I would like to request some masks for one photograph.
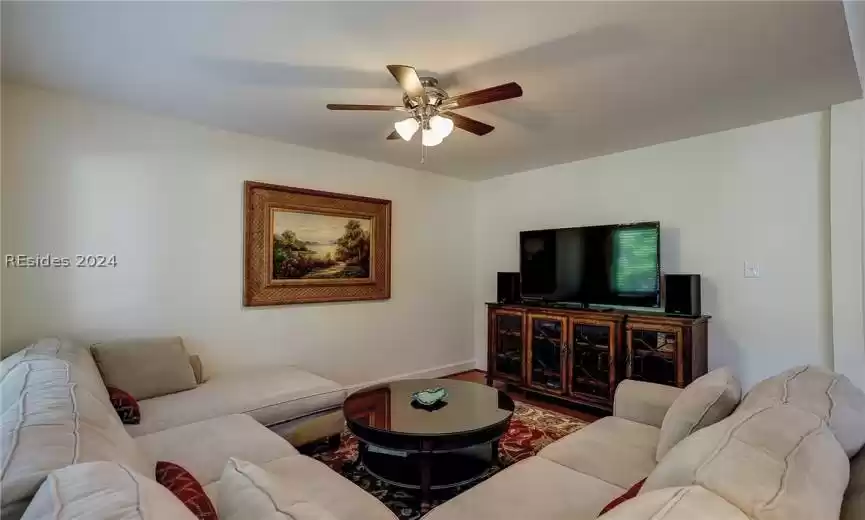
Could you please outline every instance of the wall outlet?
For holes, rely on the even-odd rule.
[[[758,264],[754,262],[746,261],[744,263],[744,278],[760,278],[760,268]]]

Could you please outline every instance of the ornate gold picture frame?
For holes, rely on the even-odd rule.
[[[245,225],[244,306],[258,306],[321,302],[385,299],[390,298],[390,247],[391,201],[387,200],[246,181],[244,200]]]

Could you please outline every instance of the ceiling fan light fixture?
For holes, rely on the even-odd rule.
[[[434,130],[432,129],[423,129],[422,134],[422,142],[423,146],[429,147],[436,146],[442,142],[443,137]]]
[[[422,132],[422,145],[421,162],[424,162],[425,148],[438,145],[453,132],[455,127],[477,136],[484,136],[495,130],[492,126],[460,114],[454,110],[497,102],[520,97],[524,94],[519,84],[512,82],[453,96],[438,86],[438,79],[434,77],[421,77],[413,66],[390,64],[386,68],[402,89],[401,105],[343,104],[327,104],[326,109],[334,111],[392,111],[401,112],[411,117],[394,123],[394,130],[385,136],[387,141],[403,140],[410,141],[420,128]]]
[[[419,128],[419,123],[413,118],[408,118],[394,123],[394,127],[397,132],[403,140],[408,141],[410,140]]]
[[[453,131],[454,125],[453,121],[450,119],[439,115],[435,115],[430,119],[429,123],[432,130],[443,139],[449,135]]]

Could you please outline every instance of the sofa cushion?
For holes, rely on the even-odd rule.
[[[142,476],[130,467],[109,462],[94,462],[69,466],[52,472],[40,488],[23,516],[23,520],[195,520],[195,516],[169,491],[154,481]]]
[[[82,385],[68,382],[79,378],[80,373],[69,361],[39,357],[21,362],[8,371],[0,384],[4,407],[0,422],[0,452],[3,456],[0,478],[3,506],[33,495],[50,472],[71,464],[93,461],[113,461],[125,464],[146,475],[153,475],[153,466],[138,449],[133,439],[127,434],[113,409],[92,394]]]
[[[184,468],[174,463],[166,461],[158,461],[156,465],[155,476],[157,482],[173,494],[200,520],[218,520],[216,509],[198,481]]]
[[[92,353],[107,386],[122,388],[136,399],[141,400],[196,388],[195,376],[188,355],[180,337],[169,338],[153,338],[129,339],[98,343],[91,346]]]
[[[747,515],[719,496],[699,486],[674,487],[653,491],[639,496],[622,504],[611,511],[598,518],[602,520],[749,520]]]
[[[740,409],[758,409],[781,403],[791,405],[814,414],[826,421],[829,427],[850,458],[854,455],[865,445],[865,392],[855,386],[846,376],[815,366],[801,366],[789,370],[759,383],[749,391],[743,400]]]
[[[296,490],[284,484],[280,478],[250,463],[232,458],[226,466],[219,484],[220,489],[218,507],[222,520],[247,520],[251,518],[267,520],[338,520],[328,510],[315,502],[308,501]]]
[[[541,457],[530,457],[511,466],[465,492],[437,507],[425,516],[423,520],[519,520],[532,519],[555,520],[578,520],[595,518],[607,503],[622,493],[624,489],[576,471]]]
[[[851,460],[850,471],[850,479],[842,505],[842,512],[840,520],[860,520],[865,519],[865,448],[860,453]]]
[[[325,508],[332,515],[341,520],[396,520],[395,515],[385,506],[373,496],[318,461],[302,455],[297,455],[280,459],[261,465],[261,469],[274,476],[279,478],[281,487],[289,489],[308,502],[315,503]],[[220,504],[221,482],[216,482],[205,486],[205,490],[216,504],[221,515],[222,512]]]
[[[299,453],[286,441],[257,422],[247,415],[229,415],[177,427],[147,435],[141,436],[134,439],[142,451],[154,461],[169,461],[180,465],[189,471],[201,485],[206,485],[219,479],[229,458],[235,456],[259,465],[281,458],[295,455]]]
[[[776,405],[768,408],[737,411],[725,420],[696,432],[675,446],[662,460],[648,478],[641,492],[648,492],[662,488],[698,484],[717,494],[756,520],[806,520],[838,518],[844,491],[848,484],[849,464],[843,449],[821,419],[815,415],[789,405]]]
[[[185,392],[139,401],[142,417],[141,424],[127,426],[127,430],[134,436],[160,431],[172,427],[230,414],[246,413],[262,424],[271,425],[297,418],[322,410],[340,406],[345,399],[345,392],[339,384],[321,377],[291,366],[251,369],[228,374],[215,374],[205,383]]]
[[[687,386],[675,400],[666,414],[663,421],[657,448],[656,460],[660,461],[673,446],[689,435],[730,415],[739,403],[741,396],[741,385],[728,368],[724,367],[712,371],[700,377]]]
[[[551,444],[540,451],[538,456],[624,489],[628,488],[638,481],[647,477],[656,466],[655,455],[660,432],[658,428],[616,417],[605,417]]]

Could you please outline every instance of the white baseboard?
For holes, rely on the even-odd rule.
[[[395,380],[406,379],[430,379],[442,377],[476,369],[476,361],[472,359],[464,361],[397,375],[377,380],[346,386],[346,390],[350,393],[358,389]]]

